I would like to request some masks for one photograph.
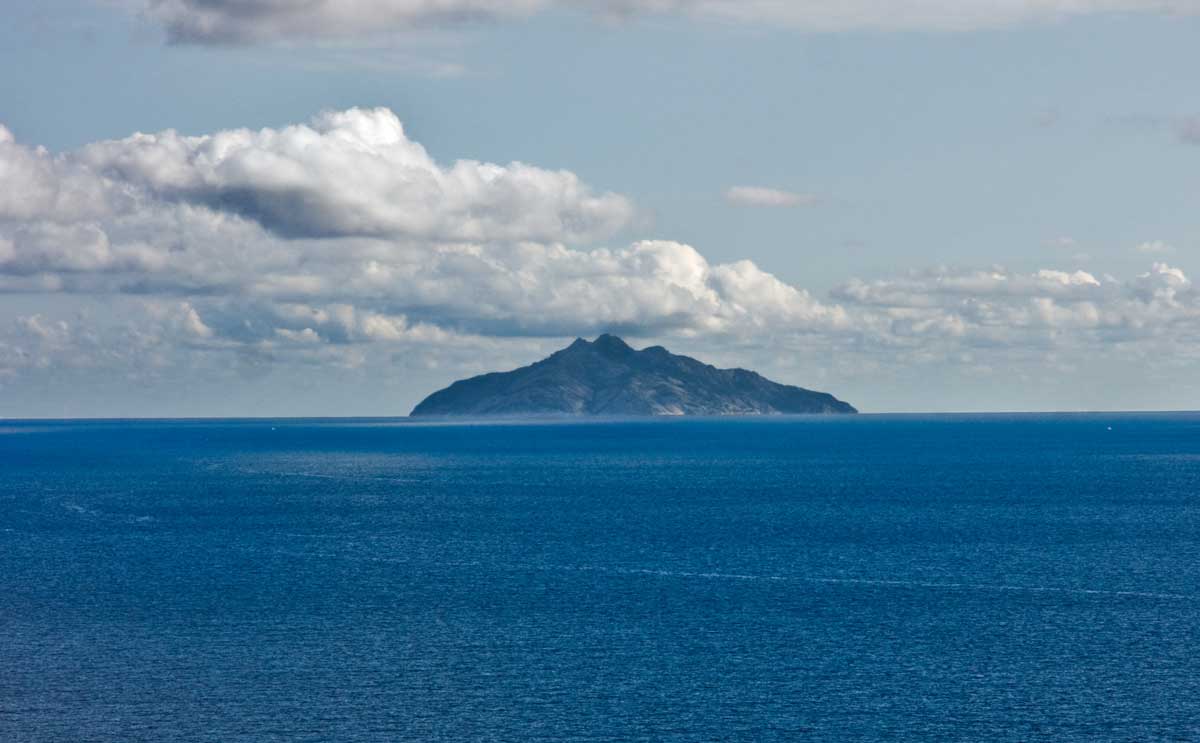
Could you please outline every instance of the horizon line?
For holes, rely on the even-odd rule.
[[[482,422],[544,421],[580,423],[622,421],[635,422],[705,420],[773,420],[798,418],[811,419],[849,420],[867,417],[1008,416],[1060,415],[1067,416],[1106,415],[1141,415],[1200,414],[1200,409],[1125,409],[1103,410],[1047,410],[880,411],[845,414],[813,413],[803,414],[689,415],[613,415],[533,414],[529,415],[495,416],[330,415],[276,415],[218,416],[68,416],[0,417],[0,423],[45,422],[155,422],[220,421],[243,422],[266,421],[380,421],[449,422],[475,423]]]

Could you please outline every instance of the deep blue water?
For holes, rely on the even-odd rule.
[[[398,421],[0,422],[0,741],[777,740],[1200,740],[1200,414],[648,421],[509,425],[432,425]]]

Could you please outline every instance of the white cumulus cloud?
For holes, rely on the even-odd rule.
[[[550,171],[518,163],[505,166],[463,159],[443,168],[419,144],[409,139],[396,115],[387,109],[353,109],[319,115],[311,124],[255,131],[233,130],[193,138],[169,131],[92,144],[75,155],[74,160],[98,175],[153,198],[194,203],[246,217],[284,235],[324,237],[361,235],[458,240],[512,239],[585,240],[606,235],[628,224],[633,210],[626,198],[610,193],[596,194],[569,171]]]
[[[25,195],[0,204],[0,292],[161,297],[188,303],[180,321],[166,324],[192,343],[368,343],[448,333],[495,336],[570,335],[605,329],[713,333],[787,322],[798,328],[827,327],[842,321],[841,312],[745,261],[715,266],[690,246],[670,241],[641,241],[614,247],[596,246],[629,226],[634,210],[628,198],[594,191],[575,174],[516,163],[504,166],[468,160],[442,167],[407,134],[391,110],[352,110],[322,114],[310,124],[259,130],[230,130],[194,137],[168,131],[94,143],[61,155],[5,139],[0,145],[3,193]]]

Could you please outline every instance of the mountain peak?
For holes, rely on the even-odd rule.
[[[595,349],[608,354],[620,354],[633,353],[635,350],[619,337],[606,333],[597,337],[595,341],[591,344]]]
[[[621,356],[638,352],[631,347],[622,339],[614,335],[605,333],[600,335],[593,341],[589,341],[583,338],[577,338],[567,347],[558,353],[569,352],[576,353],[590,351],[597,352],[606,356]]]
[[[436,415],[449,416],[608,415],[616,416],[677,415],[818,414],[857,412],[853,407],[828,394],[776,383],[742,369],[718,369],[686,356],[673,354],[660,346],[638,352],[615,335],[605,333],[591,342],[580,338],[548,360],[508,372],[487,374],[459,381],[427,397],[410,414],[414,416]],[[561,354],[571,353],[568,364]]]

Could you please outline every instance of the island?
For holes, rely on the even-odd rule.
[[[512,371],[491,373],[460,380],[428,396],[412,410],[410,416],[592,416],[827,414],[854,414],[857,409],[829,394],[774,382],[752,371],[741,369],[720,369],[686,356],[673,354],[659,345],[636,350],[615,335],[605,334],[590,342],[581,338],[539,362]]]

